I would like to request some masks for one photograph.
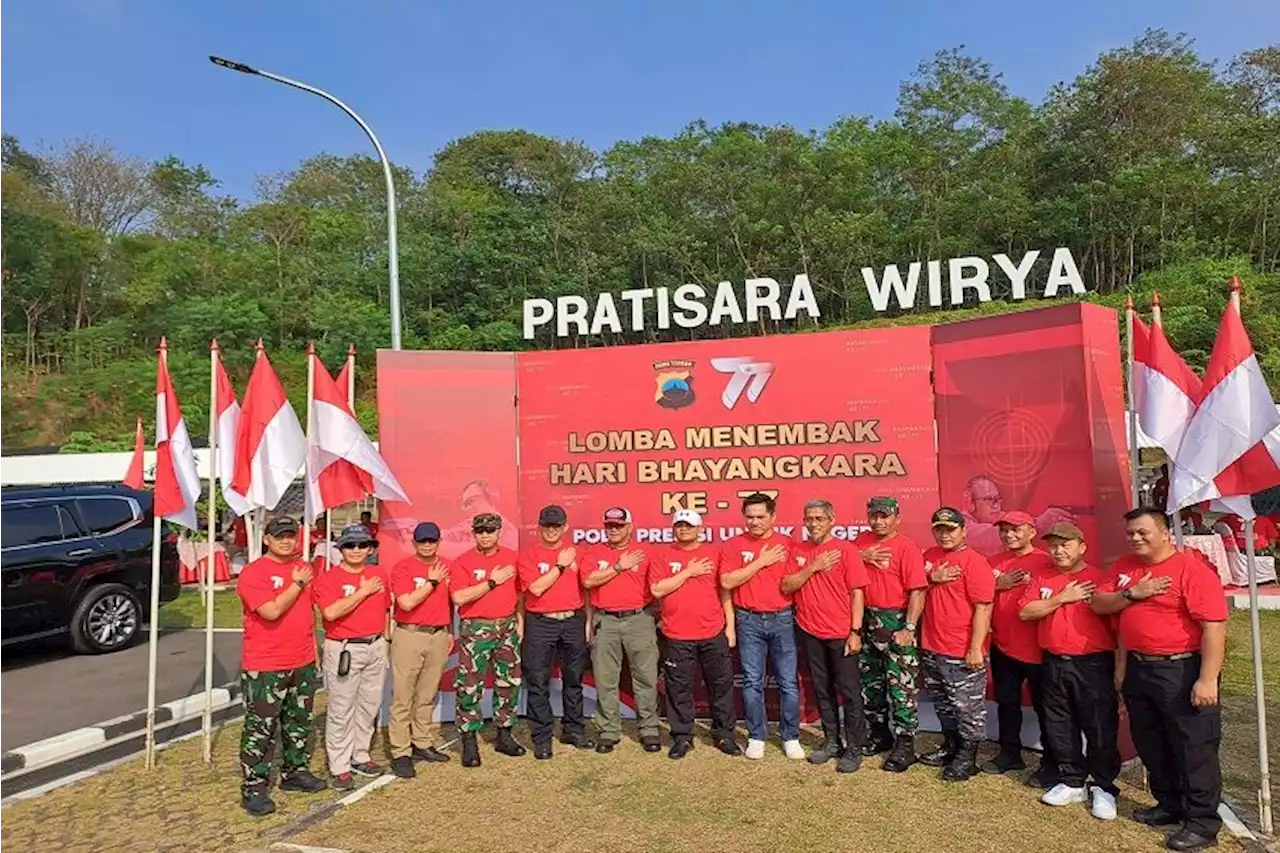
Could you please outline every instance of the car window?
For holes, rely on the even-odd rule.
[[[64,509],[55,504],[39,504],[5,509],[0,516],[0,546],[7,548],[55,542],[77,534],[76,528]]]
[[[136,518],[132,504],[124,498],[82,498],[77,501],[81,517],[89,534],[104,534],[112,532],[132,523]]]

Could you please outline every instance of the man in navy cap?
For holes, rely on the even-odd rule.
[[[452,644],[452,611],[449,580],[450,564],[438,555],[441,532],[436,522],[422,522],[414,530],[414,555],[402,560],[393,568],[390,580],[396,629],[393,635],[390,654],[393,684],[389,731],[393,772],[404,779],[415,776],[414,761],[447,762],[450,757],[436,748],[439,732],[433,720],[438,690]]]

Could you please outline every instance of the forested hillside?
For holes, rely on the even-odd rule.
[[[405,347],[486,350],[621,344],[695,334],[683,329],[554,342],[521,340],[521,305],[524,298],[700,283],[809,274],[827,328],[862,322],[938,322],[972,313],[1034,306],[1034,301],[925,313],[875,319],[860,270],[892,263],[1070,247],[1094,299],[1119,307],[1129,293],[1141,304],[1158,288],[1172,342],[1199,368],[1207,356],[1233,273],[1245,282],[1245,317],[1273,387],[1280,389],[1280,46],[1272,45],[1212,64],[1184,37],[1149,31],[1126,48],[1107,53],[1034,104],[1013,96],[995,68],[959,49],[938,54],[902,85],[894,116],[839,115],[823,129],[692,122],[676,137],[622,141],[603,152],[517,130],[479,132],[445,146],[426,173],[397,169]],[[227,198],[206,169],[175,156],[146,164],[98,140],[43,144],[5,136],[3,148],[3,445],[103,448],[130,441],[135,415],[152,410],[155,345],[167,334],[172,369],[193,433],[208,423],[208,339],[217,335],[233,378],[242,387],[260,335],[300,409],[303,398],[303,348],[309,340],[335,370],[349,342],[357,343],[361,418],[373,429],[373,350],[388,343],[384,188],[376,160],[318,155],[288,174],[265,176],[254,200]],[[702,337],[791,331],[754,324],[696,331]],[[1008,285],[993,272],[998,298]]]

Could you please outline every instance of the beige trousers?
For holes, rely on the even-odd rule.
[[[393,685],[393,698],[390,709],[389,736],[392,758],[408,756],[413,746],[422,749],[436,746],[437,726],[432,723],[440,682],[449,656],[450,632],[446,630],[429,633],[398,625],[391,643],[390,659]]]
[[[381,638],[370,644],[346,643],[345,648],[351,655],[350,668],[346,676],[338,676],[339,658],[344,646],[343,641],[325,638],[323,646],[324,681],[327,693],[325,744],[330,774],[339,775],[350,772],[352,763],[370,762],[369,750],[381,707],[387,663],[387,641]]]

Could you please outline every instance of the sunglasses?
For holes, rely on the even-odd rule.
[[[415,540],[416,544],[435,544],[441,541],[437,538],[429,538],[431,539]]]
[[[497,533],[500,529],[496,527],[477,527],[473,529],[473,533],[483,533],[488,534]]]
[[[352,549],[370,549],[374,547],[376,543],[365,541],[367,542],[351,543],[339,546],[341,550]]]

